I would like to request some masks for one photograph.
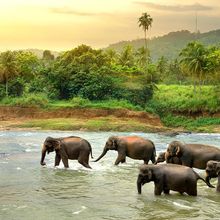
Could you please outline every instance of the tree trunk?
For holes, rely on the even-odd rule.
[[[8,80],[6,78],[5,87],[5,92],[7,98],[8,96]]]
[[[145,40],[145,71],[146,75],[148,72],[148,68],[147,70],[148,64],[148,56],[147,51],[148,47],[147,49],[147,43],[146,30],[144,30]]]

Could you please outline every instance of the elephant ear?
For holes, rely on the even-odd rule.
[[[52,145],[55,150],[59,150],[60,149],[61,141],[51,137],[49,137],[46,139],[46,143],[50,143]]]
[[[176,149],[176,155],[179,156],[181,155],[181,150],[180,146],[177,146]]]
[[[118,138],[116,136],[112,136],[114,137],[111,137],[112,145],[115,150],[117,150],[118,146]]]
[[[140,167],[140,172],[143,176],[147,176],[148,179],[152,179],[152,170],[148,169],[150,168],[145,167],[146,165],[145,164]]]
[[[60,150],[61,146],[61,141],[59,140],[55,140],[54,143],[54,149],[56,150]]]

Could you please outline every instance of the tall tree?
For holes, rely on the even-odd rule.
[[[5,92],[7,97],[8,95],[8,82],[10,78],[12,78],[19,73],[19,69],[17,64],[16,57],[15,53],[11,51],[7,51],[2,53],[1,52],[0,59],[0,78],[5,84]]]
[[[145,54],[147,63],[145,64],[148,64],[147,51],[148,51],[147,44],[147,32],[152,25],[153,20],[150,15],[146,13],[142,13],[142,16],[138,19],[139,27],[142,27],[144,31],[145,47]],[[146,70],[147,72],[147,69]]]
[[[180,53],[180,63],[182,66],[183,70],[184,70],[189,74],[190,74],[194,82],[194,93],[196,90],[196,81],[199,81],[200,84],[205,77],[207,72],[207,58],[208,52],[204,46],[201,43],[197,42],[191,42],[187,44],[187,45]]]

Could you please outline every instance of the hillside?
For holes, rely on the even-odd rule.
[[[176,58],[183,47],[189,42],[197,39],[199,41],[206,45],[220,45],[220,29],[216,30],[214,30],[209,32],[203,33],[192,33],[186,30],[171,32],[166,35],[158,37],[153,38],[148,41],[150,52],[151,50],[151,55],[154,61],[155,60],[162,56],[164,56],[170,59],[175,58]],[[111,48],[117,50],[115,51],[120,51],[126,45],[131,45],[136,49],[142,47],[144,44],[144,39],[137,39],[135,40],[127,41],[123,41],[109,45],[106,49]]]

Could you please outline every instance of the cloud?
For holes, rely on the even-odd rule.
[[[198,3],[197,3],[190,5],[165,5],[152,3],[148,2],[136,1],[134,3],[139,5],[163,11],[183,12],[190,11],[209,11],[213,9],[213,7],[202,5]]]
[[[51,8],[48,10],[52,13],[61,14],[66,14],[80,16],[96,16],[97,14],[95,13],[83,12],[75,10],[65,7],[61,8]]]

